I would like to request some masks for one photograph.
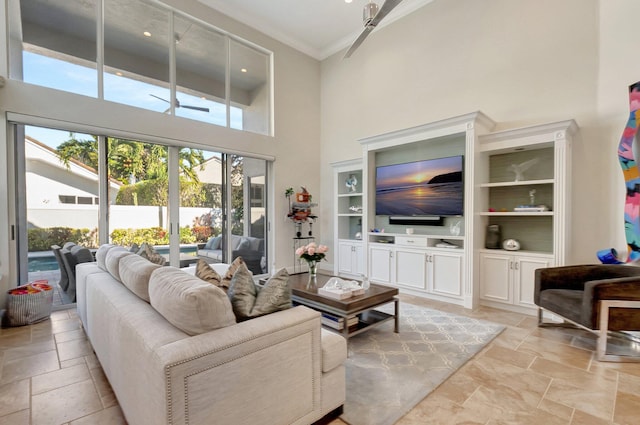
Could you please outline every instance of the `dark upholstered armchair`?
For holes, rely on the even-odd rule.
[[[550,325],[543,322],[543,310],[549,311],[578,326],[598,333],[597,360],[608,361],[640,361],[640,358],[610,355],[606,354],[607,337],[610,331],[640,331],[640,267],[625,265],[596,265],[581,265],[545,268],[536,270],[534,300],[539,309],[539,326]]]

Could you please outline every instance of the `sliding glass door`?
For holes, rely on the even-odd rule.
[[[15,126],[17,162],[19,169],[17,211],[19,233],[18,246],[20,266],[19,282],[24,283],[39,280],[46,280],[56,287],[54,304],[66,304],[75,302],[75,287],[65,267],[64,258],[54,252],[59,249],[71,250],[74,244],[93,249],[98,248],[100,195],[99,186],[100,169],[97,152],[97,136],[31,126]],[[111,191],[114,197],[118,190],[117,184],[112,184]]]
[[[65,273],[72,274],[56,255],[56,247],[71,249],[73,243],[94,251],[101,243],[114,243],[140,253],[145,244],[163,258],[155,257],[161,264],[184,268],[203,258],[207,263],[230,262],[241,255],[254,275],[267,273],[266,230],[266,180],[267,161],[188,147],[169,146],[157,143],[91,134],[84,134],[14,123],[16,170],[15,190],[17,194],[16,211],[19,282],[24,283],[36,280],[46,280],[56,287],[56,304],[74,303],[74,299],[65,280]],[[173,207],[178,211],[177,218],[172,216]],[[171,189],[172,181],[177,181],[176,189]]]

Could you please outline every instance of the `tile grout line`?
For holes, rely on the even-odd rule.
[[[612,410],[610,419],[612,424],[613,422],[614,424],[616,405],[617,407],[618,393],[619,395],[620,374],[617,370],[616,373],[616,377],[615,396],[613,402]]]

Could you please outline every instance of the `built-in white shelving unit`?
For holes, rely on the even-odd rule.
[[[480,111],[359,140],[363,150],[362,159],[334,163],[334,208],[335,274],[358,279],[363,273],[373,282],[394,286],[407,293],[475,308],[482,304],[528,313],[536,312],[533,297],[535,269],[565,264],[569,248],[571,145],[578,131],[574,120],[493,132],[494,122]],[[444,218],[440,223],[399,224],[403,220],[390,220],[388,216],[376,215],[375,173],[377,166],[463,155],[464,215]],[[498,225],[502,231],[502,239],[513,238],[520,242],[520,250],[488,249],[484,245],[488,225]],[[346,182],[352,176],[359,180],[354,190]],[[540,209],[531,211],[532,204]]]
[[[486,134],[479,137],[476,177],[477,187],[475,212],[480,218],[480,226],[475,229],[477,238],[481,238],[487,226],[492,225],[500,226],[502,239],[517,239],[521,249],[513,252],[502,249],[478,249],[477,266],[481,304],[528,313],[536,312],[533,296],[535,281],[535,270],[539,268],[565,264],[568,251],[570,227],[569,223],[571,152],[571,142],[577,131],[575,121],[566,121]],[[513,211],[518,206],[530,207],[543,206],[548,211]],[[522,164],[530,164],[520,174],[514,171]]]
[[[478,289],[474,278],[474,266],[473,255],[476,235],[472,230],[476,219],[473,213],[474,185],[474,166],[479,135],[488,133],[495,123],[480,111],[469,114],[442,120],[416,127],[392,132],[360,140],[363,150],[362,166],[365,183],[365,212],[363,222],[363,229],[385,229],[385,233],[370,233],[364,241],[365,255],[365,269],[371,281],[396,286],[404,292],[474,308],[478,305]],[[443,225],[390,224],[388,216],[375,216],[375,166],[427,159],[432,159],[456,155],[464,155],[464,216],[445,218]],[[444,240],[459,248],[440,248],[435,246]],[[407,227],[414,228],[414,234],[406,235]]]
[[[361,159],[332,163],[334,179],[334,253],[334,273],[341,276],[355,278],[360,278],[364,273],[363,230],[362,224],[363,218],[364,199],[363,190],[364,185]]]

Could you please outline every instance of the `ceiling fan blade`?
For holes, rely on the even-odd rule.
[[[345,54],[343,58],[349,58],[355,51],[375,27],[373,26],[367,26],[364,30],[353,43],[350,47]]]
[[[375,16],[372,20],[370,24],[375,27],[403,0],[386,0]]]
[[[201,107],[184,105],[180,105],[181,108],[185,108],[195,110],[206,112],[209,112],[210,110],[209,108],[205,107]]]
[[[366,26],[362,33],[358,37],[347,51],[342,59],[349,58],[362,43],[365,39],[375,28],[379,23],[403,0],[386,0],[382,6],[378,11],[374,17]]]
[[[170,103],[169,101],[153,94],[151,94],[149,95],[165,102]]]

